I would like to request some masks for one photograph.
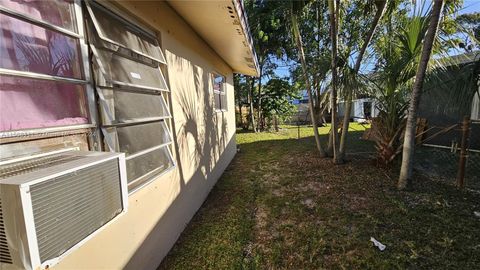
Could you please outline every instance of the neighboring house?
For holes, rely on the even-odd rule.
[[[360,122],[377,116],[379,112],[378,108],[376,108],[376,103],[374,99],[370,98],[359,98],[352,101],[351,120],[353,121]],[[289,121],[291,124],[304,123],[311,123],[309,112],[309,101],[308,94],[304,89],[300,94],[300,99],[294,99],[290,102],[297,107],[297,113],[293,115]],[[338,104],[338,117],[343,118],[345,102],[339,99]],[[326,111],[325,118],[329,120],[329,111]]]
[[[351,117],[352,121],[360,122],[365,121],[374,117],[377,117],[379,112],[378,108],[377,108],[375,99],[371,98],[361,98],[352,100]],[[338,113],[339,117],[343,117],[345,109],[345,101],[339,101],[338,106]]]
[[[3,0],[0,4],[0,165],[14,164],[17,171],[5,173],[14,180],[0,179],[3,189],[0,193],[0,269],[11,269],[14,265],[52,267],[56,269],[156,269],[236,154],[233,73],[258,76],[258,65],[241,0],[223,1],[59,1]],[[126,165],[117,165],[115,173],[119,179],[127,179],[128,190],[114,190],[125,194],[118,203],[128,204],[128,209],[106,200],[105,185],[111,175],[95,180],[98,175],[93,173],[62,187],[60,175],[44,189],[42,198],[21,195],[21,205],[14,210],[26,215],[34,214],[35,220],[22,216],[22,224],[12,225],[11,205],[18,197],[6,197],[7,187],[19,179],[10,175],[26,173],[31,170],[46,173],[44,169],[64,161],[47,159],[51,153],[64,153],[67,149],[125,153]],[[97,215],[109,216],[111,220],[82,241],[80,236],[92,233],[88,228],[97,226],[97,217],[88,214],[101,208]],[[69,192],[85,182],[90,181],[99,188],[86,186],[83,192],[74,194]],[[114,212],[104,213],[107,203],[119,208]],[[71,177],[80,177],[83,172],[72,169]],[[60,218],[68,214],[70,219],[68,225]],[[65,205],[57,204],[60,191]],[[53,212],[57,214],[51,219],[41,220]],[[96,191],[98,201],[89,201]],[[80,199],[89,205],[84,207],[79,203]],[[25,226],[27,233],[23,234],[20,225]],[[38,257],[31,255],[40,249]]]
[[[308,94],[306,90],[301,90],[299,96],[300,94],[300,98],[298,99],[293,99],[291,100],[291,104],[295,105],[302,104],[308,104],[308,100],[309,100]]]
[[[437,59],[435,65],[441,64],[439,68],[434,68],[436,73],[431,80],[427,81],[424,86],[424,93],[421,98],[419,106],[418,117],[427,119],[428,128],[432,128],[426,133],[427,137],[437,133],[445,128],[462,122],[464,116],[469,116],[475,122],[471,127],[470,133],[472,136],[470,142],[470,148],[480,150],[480,140],[477,138],[480,133],[480,127],[479,123],[480,117],[479,106],[480,102],[479,98],[480,86],[480,53],[478,51],[445,58]],[[449,147],[460,144],[461,136],[460,128],[456,128],[446,133],[439,135],[428,141],[427,143]]]
[[[309,114],[309,99],[308,94],[306,90],[302,90],[301,92],[300,90],[300,98],[298,99],[293,99],[291,100],[291,104],[295,105],[297,109],[297,112],[290,117],[287,122],[291,124],[300,124],[309,123],[311,122]]]

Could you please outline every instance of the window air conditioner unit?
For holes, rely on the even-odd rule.
[[[44,269],[53,266],[66,255],[80,246],[102,228],[127,210],[128,193],[126,177],[125,158],[123,153],[66,151],[54,154],[38,156],[13,162],[9,161],[0,162],[0,269]]]

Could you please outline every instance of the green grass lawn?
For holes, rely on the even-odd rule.
[[[334,166],[329,159],[321,159],[316,156],[312,128],[301,127],[299,140],[296,127],[286,127],[278,133],[238,133],[237,140],[240,151],[223,175],[162,264],[159,269],[378,269],[480,269],[480,218],[474,216],[474,211],[480,211],[480,194],[457,190],[450,185],[416,175],[413,192],[400,192],[395,189],[396,169],[377,168],[368,156],[368,152],[374,152],[372,143],[359,140],[364,127],[354,124],[350,133],[349,148],[352,153],[347,164]],[[387,246],[382,253],[368,240],[373,237]],[[321,133],[326,134],[329,128],[322,128]],[[323,141],[328,140],[324,134]]]

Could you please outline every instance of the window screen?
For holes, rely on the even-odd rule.
[[[143,119],[151,119],[151,120],[163,118],[170,118],[171,116],[166,104],[161,94],[153,94],[138,92],[129,92],[97,87],[100,98],[100,109],[103,121],[107,125],[135,122],[135,121]]]
[[[167,89],[166,83],[158,67],[153,67],[143,63],[130,59],[125,56],[115,52],[94,48],[93,52],[96,58],[96,66],[99,66],[95,70],[99,79],[97,84],[100,86],[105,86],[110,87],[115,86],[120,88],[133,89],[150,89],[156,91],[166,91]]]
[[[164,97],[168,94],[168,88],[160,68],[165,62],[157,41],[155,37],[144,31],[139,27],[105,9],[97,3],[86,4],[93,23],[87,25],[89,33],[90,43],[94,59],[93,68],[97,93],[100,98],[99,102],[102,119],[102,132],[104,136],[105,145],[108,150],[126,153],[127,167],[127,176],[130,192],[145,184],[155,176],[171,168],[174,164],[170,149],[172,141],[169,129],[171,115]]]
[[[164,122],[153,122],[151,123],[144,123],[131,126],[125,126],[105,128],[106,136],[111,136],[113,140],[118,140],[118,146],[113,145],[109,146],[114,150],[118,149],[120,152],[124,152],[128,155],[133,155],[146,149],[154,148],[159,145],[168,144],[172,142],[170,135]],[[112,137],[117,136],[116,138]]]
[[[127,49],[161,63],[166,63],[162,52],[158,45],[157,39],[146,33],[139,27],[130,23],[121,17],[114,14],[98,4],[93,3],[87,6],[88,10],[97,33],[98,38],[95,46],[99,47],[104,46],[112,48],[111,45],[116,45]]]
[[[225,77],[221,76],[222,75],[213,74],[213,84],[214,102],[214,106],[215,110],[219,111],[221,110],[226,111],[227,109],[227,102],[225,88]]]

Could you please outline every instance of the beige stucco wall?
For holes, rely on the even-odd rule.
[[[80,248],[70,254],[53,268],[58,269],[155,269],[172,246],[186,225],[201,205],[211,189],[235,154],[236,150],[235,141],[234,100],[232,70],[165,2],[150,1],[146,2],[131,1],[119,3],[123,8],[160,33],[162,46],[168,63],[168,72],[166,76],[171,92],[170,100],[173,113],[173,130],[175,142],[176,168],[160,177],[145,187],[129,196],[129,211],[106,227]],[[225,75],[227,80],[228,112],[214,113],[212,85],[210,78],[212,71]]]

